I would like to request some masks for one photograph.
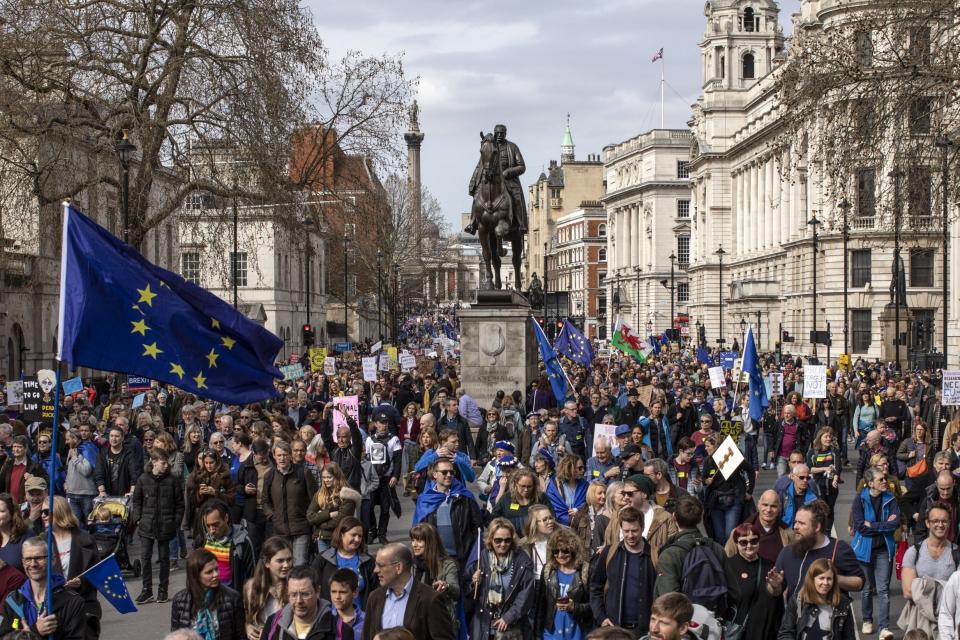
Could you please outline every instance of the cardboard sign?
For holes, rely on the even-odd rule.
[[[25,377],[23,381],[22,406],[22,419],[28,423],[47,421],[52,422],[54,417],[55,401],[52,387],[45,392],[41,385],[40,374],[45,372],[40,370],[37,376]],[[43,387],[47,387],[45,379]]]
[[[729,435],[719,446],[712,457],[724,479],[728,479],[737,469],[744,460],[744,456],[733,439]]]
[[[779,372],[770,372],[769,379],[771,384],[770,389],[770,393],[768,394],[768,398],[775,396],[773,395],[783,396],[783,374]]]
[[[416,357],[412,354],[406,353],[400,355],[400,364],[402,372],[408,372],[416,367]]]
[[[826,394],[827,374],[825,365],[804,365],[804,385],[803,398],[820,399],[826,398]]]
[[[709,367],[708,372],[709,372],[711,388],[721,388],[726,386],[726,382],[722,365],[714,367]]]
[[[348,426],[344,414],[353,419],[359,427],[359,420],[358,396],[355,395],[351,396],[343,396],[337,397],[332,400],[334,407],[332,411],[333,419],[333,427],[334,435],[341,426]]]
[[[399,366],[398,351],[397,347],[393,346],[389,346],[385,349],[389,359],[390,368],[393,369],[397,368]]]
[[[283,380],[295,380],[304,377],[305,373],[302,363],[298,363],[279,367],[284,376]]]
[[[329,376],[336,376],[336,358],[332,356],[329,356],[325,358],[323,365],[323,371],[324,375]]]
[[[376,353],[382,349],[383,344],[382,340],[381,340],[372,345],[370,349],[370,353],[372,354]]]
[[[23,398],[23,382],[18,380],[16,381],[11,381],[6,383],[6,400],[8,406],[22,404]]]
[[[391,367],[389,354],[385,353],[379,353],[378,364],[378,369],[381,371],[389,371]]]
[[[316,373],[322,371],[327,357],[327,349],[319,347],[311,347],[308,352],[311,372]]]
[[[613,452],[617,449],[617,444],[615,432],[618,425],[600,424],[595,424],[594,434],[592,446],[594,451],[598,442],[602,441],[606,442],[610,451]],[[618,455],[618,452],[613,454]]]
[[[377,379],[377,358],[373,357],[363,357],[362,362],[363,380],[366,382],[375,382]]]
[[[62,388],[65,395],[70,395],[82,392],[83,388],[83,384],[81,379],[78,375],[77,377],[67,380],[62,383]]]
[[[944,370],[942,382],[942,405],[947,406],[960,406],[960,370]],[[9,391],[8,393],[8,402],[9,400]]]
[[[152,381],[150,378],[141,376],[127,375],[127,391],[149,391],[152,387]]]
[[[738,420],[734,421],[724,420],[720,422],[720,434],[731,437],[736,442],[738,442],[743,430],[743,423]]]

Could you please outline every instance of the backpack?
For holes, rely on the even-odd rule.
[[[680,591],[686,595],[694,605],[698,604],[718,615],[725,613],[728,607],[728,588],[726,574],[720,560],[711,545],[711,540],[697,536],[692,545],[678,539],[666,548],[676,546],[684,552],[682,566],[682,581]]]

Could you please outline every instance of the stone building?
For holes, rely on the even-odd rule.
[[[702,94],[694,105],[690,125],[694,136],[690,172],[692,190],[691,261],[689,268],[691,322],[704,323],[707,342],[714,346],[720,338],[729,346],[738,335],[741,319],[754,324],[760,350],[773,350],[783,330],[797,339],[784,347],[795,353],[813,354],[810,330],[833,332],[832,358],[843,352],[845,341],[854,356],[888,359],[893,332],[887,333],[880,319],[889,301],[893,250],[892,201],[887,175],[892,159],[881,155],[873,164],[849,168],[849,224],[847,301],[848,317],[844,317],[844,281],[843,210],[822,170],[824,158],[809,157],[802,142],[781,136],[785,125],[776,91],[779,66],[786,58],[785,41],[779,22],[779,6],[773,0],[714,0],[706,4],[706,29],[700,43]],[[908,202],[901,237],[906,274],[906,300],[915,320],[939,317],[941,276],[938,239],[916,202]],[[837,0],[803,1],[800,14],[793,16],[795,27],[814,32],[832,21],[840,21],[856,8]],[[818,235],[814,258],[813,228]],[[817,355],[826,356],[826,348],[820,346]],[[905,321],[900,333],[909,331]]]
[[[681,324],[677,318],[684,319],[689,292],[685,271],[690,260],[691,224],[691,208],[688,172],[692,134],[686,130],[654,129],[619,143],[606,146],[603,151],[605,193],[602,200],[607,212],[608,271],[606,280],[608,312],[611,326],[618,315],[637,331],[662,333],[664,329]],[[669,289],[672,270],[675,292]],[[675,316],[671,318],[671,292]]]

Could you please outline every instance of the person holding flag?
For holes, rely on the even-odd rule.
[[[640,363],[646,363],[650,350],[646,349],[639,337],[635,335],[629,325],[621,319],[618,319],[611,341],[611,345],[627,355],[632,357]]]
[[[749,415],[752,420],[759,422],[763,419],[763,415],[769,403],[759,361],[759,357],[751,325],[746,332],[743,356],[743,372],[749,376]]]
[[[569,319],[564,319],[562,329],[554,343],[554,349],[576,363],[581,365],[590,371],[594,357],[593,348],[589,341]]]
[[[558,404],[562,404],[573,390],[572,386],[559,362],[557,354],[535,318],[531,316],[530,321],[534,329],[541,357],[543,361],[548,379]]]

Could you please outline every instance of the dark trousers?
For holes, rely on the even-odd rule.
[[[389,477],[385,477],[381,479],[381,485],[371,494],[371,512],[370,517],[372,529],[375,529],[380,536],[386,536],[390,519],[390,489],[388,485]],[[376,521],[375,508],[379,507],[379,521]]]
[[[156,540],[140,535],[141,557],[142,585],[145,590],[152,590],[152,558],[154,545],[156,542],[159,566],[159,588],[166,590],[169,583],[170,561],[170,540]]]
[[[255,557],[259,556],[260,549],[267,538],[267,527],[268,523],[266,518],[262,511],[258,509],[255,513],[253,521],[247,520],[247,531],[253,545],[255,553]]]

